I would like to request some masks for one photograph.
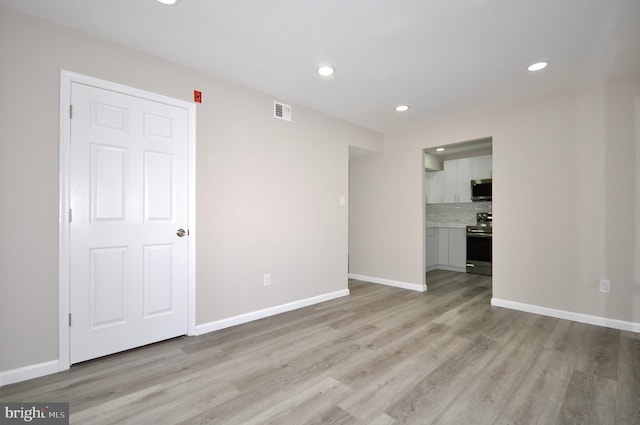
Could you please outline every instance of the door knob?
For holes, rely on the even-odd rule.
[[[182,237],[186,235],[186,231],[183,229],[178,229],[176,233],[178,237]]]

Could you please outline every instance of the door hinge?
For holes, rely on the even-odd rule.
[[[69,107],[69,114],[71,120],[73,117],[73,107],[71,104]]]
[[[70,207],[69,212],[69,222],[72,222],[72,210]]]
[[[71,319],[71,313],[69,313],[68,318],[69,323],[69,327],[71,327],[71,322],[72,324]]]
[[[187,230],[187,236],[191,235],[190,234],[190,232],[188,228]]]

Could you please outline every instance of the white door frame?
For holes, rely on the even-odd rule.
[[[71,136],[69,115],[71,101],[70,96],[72,83],[79,83],[174,106],[188,110],[188,226],[189,232],[187,252],[188,263],[187,268],[187,314],[188,318],[187,335],[195,335],[195,254],[196,250],[195,231],[195,188],[196,108],[194,103],[173,98],[64,70],[60,71],[59,158],[59,320],[59,371],[70,369],[70,333],[69,324],[70,302],[70,232],[69,219],[70,197],[69,189],[70,147]]]

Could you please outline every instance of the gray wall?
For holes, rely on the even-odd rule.
[[[0,7],[0,177],[0,217],[4,227],[0,241],[0,372],[58,359],[58,155],[59,77],[61,68],[189,101],[194,90],[202,90],[204,103],[197,106],[197,320],[198,325],[347,288],[348,208],[338,207],[339,195],[348,196],[348,144],[375,151],[383,151],[382,135],[295,105],[291,124],[273,118],[273,100],[280,100],[131,50]],[[264,288],[261,277],[268,272],[272,274],[272,285]]]
[[[640,157],[640,111],[636,105],[640,95],[640,73],[590,85],[581,89],[540,97],[494,109],[463,114],[385,136],[385,154],[353,160],[350,165],[351,209],[367,216],[350,222],[350,273],[417,284],[424,280],[423,252],[422,149],[485,137],[493,137],[494,239],[493,296],[498,299],[607,318],[640,323]],[[611,279],[611,294],[601,294],[598,289],[599,278]]]

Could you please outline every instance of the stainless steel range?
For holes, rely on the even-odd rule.
[[[466,269],[467,273],[472,273],[486,275],[492,275],[492,213],[477,213],[477,221],[476,225],[471,225],[466,227]]]

